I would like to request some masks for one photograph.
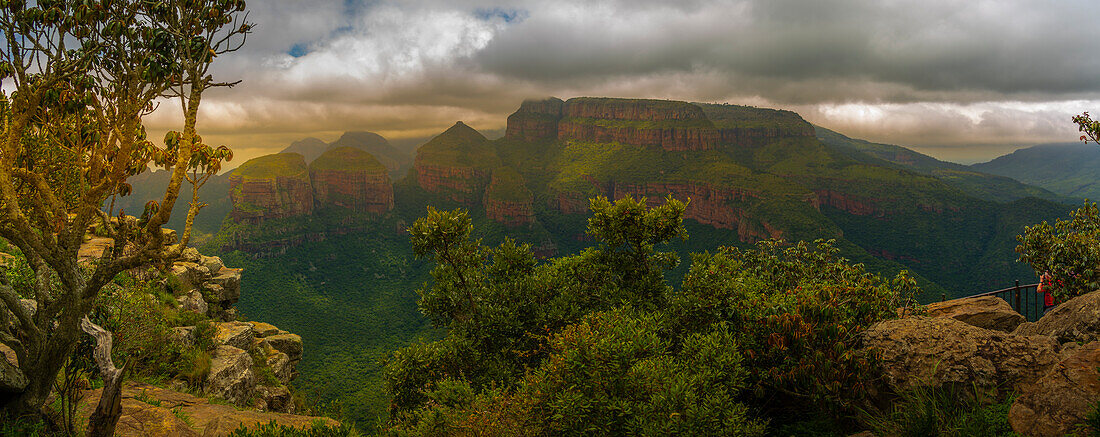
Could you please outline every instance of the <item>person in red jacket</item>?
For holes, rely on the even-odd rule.
[[[1037,289],[1037,293],[1043,294],[1044,298],[1044,314],[1050,310],[1050,308],[1055,307],[1055,302],[1053,294],[1053,278],[1049,272],[1044,272],[1041,276]]]

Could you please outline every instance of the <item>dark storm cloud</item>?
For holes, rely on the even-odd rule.
[[[483,129],[497,129],[524,97],[596,95],[730,102],[795,109],[814,122],[877,141],[922,145],[1014,144],[1074,139],[1068,116],[1100,105],[1100,28],[1090,22],[1100,15],[1100,2],[1077,0],[1056,1],[852,0],[698,0],[674,2],[653,0],[559,1],[416,0],[394,1],[320,0],[266,0],[249,4],[258,27],[245,49],[218,62],[216,72],[221,80],[244,79],[242,86],[212,93],[202,109],[205,129],[218,138],[259,154],[308,135],[335,135],[347,129],[370,129],[395,137],[419,137],[441,130],[460,118]],[[167,110],[150,119],[155,128],[168,129],[179,115]]]

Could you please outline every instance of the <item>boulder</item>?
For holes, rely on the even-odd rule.
[[[222,288],[216,295],[218,301],[227,301],[236,302],[240,296],[240,281],[242,269],[223,268],[215,273],[209,280],[209,284],[216,285]]]
[[[964,389],[974,388],[988,394],[1003,395],[1034,383],[1059,361],[1061,347],[1053,338],[1045,336],[1023,336],[979,328],[951,318],[934,318],[921,316],[890,320],[875,324],[862,334],[863,350],[880,356],[887,385],[896,393],[917,386],[957,386]]]
[[[1003,299],[993,296],[957,299],[929,304],[927,308],[927,316],[932,317],[941,317],[952,318],[977,327],[1007,332],[1011,332],[1027,320],[1017,312]]]
[[[195,326],[186,326],[182,327],[173,327],[170,334],[170,339],[186,347],[194,346],[195,340]]]
[[[279,329],[273,325],[267,323],[261,322],[252,322],[252,330],[255,337],[260,338],[275,335],[279,333]]]
[[[1085,421],[1087,415],[1095,408],[1100,397],[1100,342],[1093,342],[1077,349],[1075,353],[1060,362],[1048,373],[1020,395],[1010,408],[1008,420],[1014,431],[1023,435],[1045,437],[1063,436],[1068,434]]]
[[[1048,335],[1056,337],[1062,343],[1070,342],[1087,343],[1100,340],[1100,292],[1094,292],[1074,298],[1059,305],[1051,310],[1036,322],[1022,324],[1013,333],[1021,335]]]
[[[215,328],[214,337],[214,343],[218,345],[226,345],[245,350],[250,349],[253,344],[254,338],[251,325],[243,322],[213,322]]]
[[[16,360],[9,360],[6,353],[0,356],[0,393],[18,393],[23,391],[27,386],[29,382],[23,372],[15,364]],[[14,356],[14,350],[11,354]]]
[[[176,293],[186,292],[196,288],[202,282],[203,278],[199,271],[199,265],[191,262],[177,262],[172,265],[169,273],[178,280],[181,289],[173,291]]]
[[[278,351],[282,352],[288,355],[293,364],[301,360],[303,351],[302,339],[299,335],[287,333],[288,334],[279,334],[266,337],[263,339],[263,343]]]
[[[285,413],[295,413],[295,406],[291,394],[288,388],[284,386],[271,387],[267,386],[257,386],[255,394],[256,407],[261,411],[269,411]]]
[[[243,406],[247,402],[255,387],[255,376],[252,369],[253,363],[251,356],[244,350],[229,345],[222,345],[217,347],[212,356],[210,372],[207,378],[205,389],[208,393],[218,396],[239,406]]]
[[[296,376],[294,372],[294,367],[287,354],[277,351],[272,350],[270,354],[267,354],[266,363],[268,367],[279,381],[285,384],[290,382]]]
[[[191,290],[182,297],[177,299],[180,305],[179,310],[186,311],[204,315],[208,313],[209,307],[202,294],[196,290]]]
[[[199,262],[203,266],[210,272],[213,273],[219,272],[224,266],[224,265],[220,257],[214,256],[201,256]]]
[[[202,255],[198,251],[197,249],[193,248],[185,248],[181,254],[181,258],[192,263],[198,263]]]

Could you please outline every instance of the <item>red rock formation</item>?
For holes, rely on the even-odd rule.
[[[629,196],[636,198],[647,197],[650,203],[663,202],[664,197],[670,194],[677,199],[690,199],[683,218],[695,220],[701,223],[724,229],[736,229],[743,220],[743,212],[730,206],[731,202],[743,201],[760,197],[757,193],[737,188],[729,188],[719,189],[709,184],[692,182],[666,183],[651,182],[639,184],[618,183],[614,185],[614,198],[619,199]]]
[[[814,205],[818,208],[823,205],[827,205],[847,212],[854,215],[869,215],[883,212],[872,199],[864,199],[853,196],[846,193],[825,189],[814,191],[818,199]]]
[[[563,101],[557,98],[549,98],[544,100],[525,100],[517,111],[509,116],[507,122],[506,138],[527,141],[550,141],[558,139],[558,123],[562,116]]]
[[[489,219],[503,224],[509,227],[513,227],[532,224],[535,220],[534,212],[531,202],[517,202],[497,200],[490,198],[486,198],[485,205],[487,215]]]
[[[719,140],[719,133],[705,116],[701,108],[685,102],[646,100],[575,98],[565,102],[562,111],[563,118],[558,125],[558,139],[601,143],[612,142],[643,147],[661,147],[667,150],[707,150],[716,148]]]
[[[361,170],[337,170],[324,169],[310,171],[316,201],[321,206],[333,205],[351,209],[357,211],[375,214],[383,214],[393,209],[394,204],[393,189],[389,177],[384,170],[380,172],[372,172]]]
[[[420,187],[430,192],[444,195],[452,200],[467,204],[475,204],[480,198],[490,179],[490,175],[487,171],[470,167],[455,167],[426,164],[418,157],[414,165],[417,181]]]
[[[232,174],[230,178],[230,197],[234,204],[234,208],[230,215],[235,221],[257,222],[267,219],[284,218],[311,214],[313,209],[313,192],[308,178],[292,176],[277,176],[269,178],[247,178]]]

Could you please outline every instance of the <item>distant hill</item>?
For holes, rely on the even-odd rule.
[[[881,165],[892,165],[935,177],[971,196],[999,202],[1009,202],[1028,197],[1034,197],[1064,203],[1078,203],[1075,195],[1060,191],[1020,177],[1012,171],[1006,173],[939,160],[904,147],[893,145],[874,143],[863,140],[850,138],[844,135],[820,126],[815,126],[818,138],[824,143],[834,147],[849,157],[865,163]]]
[[[220,229],[223,220],[232,208],[232,204],[229,198],[229,178],[232,171],[211,177],[199,192],[200,201],[207,204],[196,217],[193,227],[193,240],[197,244],[210,237]],[[130,178],[127,182],[134,188],[130,196],[114,198],[114,213],[117,214],[120,209],[131,215],[141,215],[147,202],[154,200],[160,202],[172,174],[167,171],[148,171]],[[172,213],[171,218],[166,227],[182,231],[190,201],[191,185],[185,182]],[[104,208],[110,208],[112,200],[108,199]]]
[[[412,157],[406,152],[394,146],[385,138],[375,133],[362,131],[350,131],[345,133],[339,138],[331,143],[325,143],[321,140],[310,137],[295,142],[279,153],[297,153],[302,155],[307,163],[311,162],[327,150],[340,147],[350,147],[359,149],[367,152],[374,156],[378,161],[388,169],[392,177],[396,177],[404,171],[412,161]]]
[[[973,169],[987,173],[1008,176],[1026,183],[1032,184],[1062,195],[1079,198],[1100,199],[1100,147],[1095,144],[1073,143],[1057,143],[1040,145],[1018,150],[1010,154],[999,157],[989,162],[971,165]]]

